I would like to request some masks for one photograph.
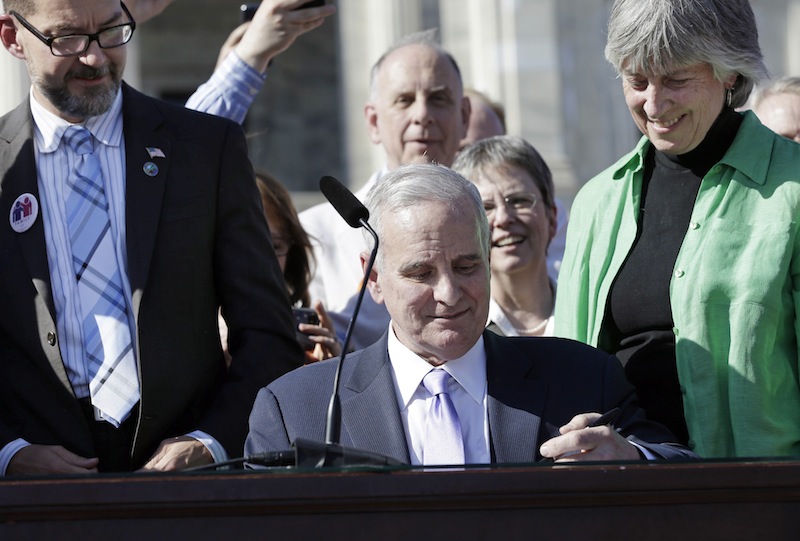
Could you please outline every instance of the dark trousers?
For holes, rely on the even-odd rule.
[[[131,455],[135,425],[138,411],[138,404],[126,420],[117,428],[105,421],[95,419],[95,413],[89,398],[79,399],[79,401],[90,428],[97,456],[99,460],[98,468],[99,472],[117,472],[132,471]]]

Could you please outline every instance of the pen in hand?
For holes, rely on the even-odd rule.
[[[603,414],[598,418],[587,425],[587,428],[598,427],[608,425],[612,426],[619,416],[621,409],[618,407],[616,407]]]
[[[613,425],[619,417],[621,410],[618,406],[606,412],[596,419],[588,424],[586,428],[593,428],[607,425],[613,428]],[[580,453],[580,451],[575,451],[573,452],[565,453],[555,458],[549,457],[542,458],[540,462],[552,463],[557,459]]]

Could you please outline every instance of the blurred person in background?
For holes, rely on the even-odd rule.
[[[521,137],[497,136],[480,140],[462,149],[452,167],[478,187],[491,230],[491,294],[488,325],[489,329],[507,336],[551,336],[553,332],[552,316],[555,302],[555,284],[547,272],[547,255],[548,247],[556,232],[557,214],[553,195],[554,189],[550,170],[538,152]]]
[[[290,302],[295,309],[309,307],[310,301],[308,289],[313,263],[313,254],[310,240],[300,223],[289,193],[283,184],[270,174],[263,171],[257,171],[256,178],[273,245],[285,283]],[[297,335],[304,347],[308,363],[340,355],[341,345],[336,336],[333,325],[322,303],[318,300],[313,307],[317,323],[295,323],[299,325],[297,330],[305,336]],[[226,344],[227,328],[223,319],[220,320],[220,330],[223,337],[223,344]],[[305,312],[294,310],[298,315]]]
[[[776,133],[800,143],[800,77],[784,77],[769,83],[762,88],[757,89],[751,101],[751,108],[764,125]]]

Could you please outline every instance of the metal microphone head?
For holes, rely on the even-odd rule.
[[[323,176],[319,183],[320,189],[327,199],[342,217],[351,227],[356,228],[362,227],[361,220],[367,221],[369,217],[369,211],[342,183],[332,176]]]

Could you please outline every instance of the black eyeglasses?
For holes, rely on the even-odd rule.
[[[523,193],[512,194],[503,198],[506,208],[519,212],[532,210],[535,206],[538,200],[537,196],[532,193]],[[488,200],[483,200],[483,206],[488,218],[489,217],[493,216],[496,209],[496,205],[494,201]]]
[[[92,41],[96,41],[101,48],[106,49],[118,47],[129,42],[132,37],[136,24],[125,4],[121,2],[121,6],[130,21],[126,23],[108,28],[93,34],[75,34],[53,37],[47,37],[15,11],[9,11],[19,22],[23,26],[41,41],[47,45],[54,56],[61,57],[80,55],[88,49]]]

